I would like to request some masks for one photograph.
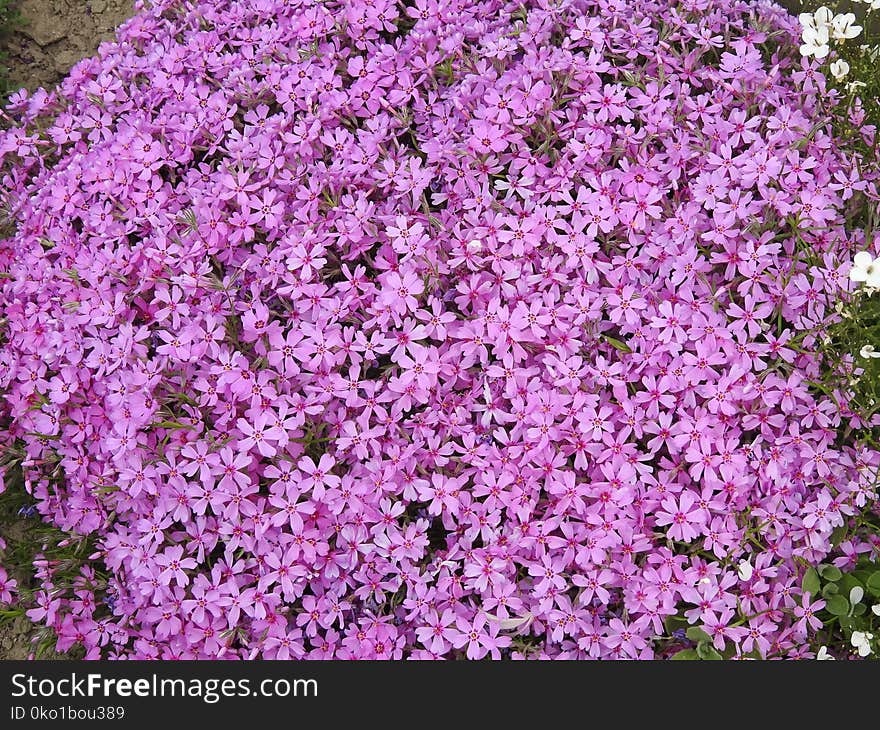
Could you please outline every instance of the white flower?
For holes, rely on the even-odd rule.
[[[839,59],[830,64],[829,68],[831,73],[837,81],[841,81],[850,71],[850,66],[845,60]]]
[[[482,242],[477,239],[473,239],[467,243],[467,248],[470,252],[474,253],[478,252],[482,250]]]
[[[829,42],[833,16],[831,11],[826,7],[822,6],[814,14],[806,13],[799,14],[799,18],[802,28],[802,39],[803,43],[800,48],[801,54],[805,56],[814,55],[818,60],[826,57],[830,51]]]
[[[871,607],[872,612],[876,615],[880,617],[880,604],[876,604]]]
[[[798,17],[803,29],[809,29],[816,30],[825,27],[830,26],[833,18],[833,13],[827,6],[822,6],[813,13],[801,13]]]
[[[877,261],[872,255],[864,250],[855,254],[849,276],[852,281],[864,283],[871,288],[880,288],[880,266]]]
[[[828,653],[826,646],[822,646],[819,650],[816,656],[816,660],[834,660],[835,658]]]
[[[859,352],[860,356],[866,359],[871,358],[880,358],[880,352],[876,352],[872,344],[867,344],[861,348]]]
[[[861,602],[861,601],[864,596],[864,590],[859,586],[854,586],[851,590],[849,596],[849,600],[852,605],[855,605]]]
[[[861,44],[859,47],[860,56],[867,57],[869,61],[876,62],[880,57],[880,46],[873,46],[865,44]]]
[[[742,581],[746,581],[750,580],[753,574],[753,567],[750,562],[750,558],[740,562],[738,566],[738,576]]]
[[[868,632],[854,631],[851,636],[851,643],[857,650],[860,657],[866,657],[872,653],[872,649],[870,645],[871,640],[874,638],[872,633]]]
[[[804,28],[802,35],[802,39],[803,43],[800,47],[800,51],[803,56],[814,56],[818,59],[822,59],[826,57],[830,51],[829,40],[829,32],[827,28],[816,29],[808,28]]]
[[[839,41],[843,41],[857,37],[862,32],[862,26],[853,25],[857,17],[852,13],[839,14],[834,17],[831,22],[831,34],[834,40]]]
[[[827,6],[820,6],[814,14],[814,19],[818,26],[827,26],[831,24],[833,17],[832,11]]]

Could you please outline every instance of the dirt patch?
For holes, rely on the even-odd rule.
[[[39,658],[53,660],[75,658],[78,653],[74,650],[72,655],[59,654],[54,651],[50,632],[34,624],[23,614],[13,615],[3,610],[0,614],[0,660],[21,660],[30,658],[38,654]],[[31,572],[30,560],[13,559],[11,565],[9,559],[16,545],[27,544],[34,545],[36,539],[32,533],[34,527],[39,525],[39,519],[33,516],[18,516],[3,509],[0,518],[0,561],[11,577],[15,578],[20,586],[35,587]],[[2,609],[11,608],[3,605]]]
[[[25,659],[33,652],[33,639],[35,635],[34,626],[23,616],[0,619],[0,660]],[[11,522],[8,515],[3,514],[0,523],[0,537],[7,548],[9,543],[21,540],[27,528],[19,522]],[[10,572],[11,576],[21,581],[24,577],[10,565],[4,564],[5,568]],[[0,555],[0,563],[4,563],[2,558],[6,557],[2,551]]]
[[[29,621],[23,617],[18,617],[0,624],[0,660],[26,660],[33,651],[31,640],[33,628]]]
[[[114,39],[116,28],[133,13],[133,0],[17,0],[12,6],[21,15],[22,23],[3,40],[3,50],[8,55],[5,63],[9,68],[9,87],[14,88],[24,87],[32,90],[41,87],[50,88],[58,84],[77,61],[94,53],[101,42]]]

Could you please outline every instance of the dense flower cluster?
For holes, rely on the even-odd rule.
[[[798,52],[799,22],[771,4],[722,0],[415,1],[405,7],[389,0],[159,0],[124,25],[118,42],[78,65],[57,92],[12,99],[19,123],[0,135],[5,202],[16,228],[0,245],[2,435],[16,452],[42,518],[70,533],[93,536],[96,552],[70,591],[56,590],[51,562],[41,561],[33,618],[55,629],[61,650],[81,642],[90,657],[652,657],[684,646],[663,622],[675,615],[703,628],[717,649],[740,655],[797,656],[823,602],[800,592],[802,569],[831,553],[833,530],[874,497],[870,468],[877,455],[838,445],[835,429],[849,414],[808,384],[817,369],[810,333],[845,286],[853,243],[843,228],[842,206],[867,188],[817,118],[825,77]],[[871,547],[848,539],[836,554],[843,566]]]

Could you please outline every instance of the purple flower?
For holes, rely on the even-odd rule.
[[[832,532],[875,500],[868,473],[880,463],[877,452],[841,444],[836,431],[853,416],[847,403],[815,390],[818,334],[849,284],[844,262],[871,243],[847,219],[849,207],[877,194],[877,173],[830,134],[824,110],[831,103],[820,66],[799,59],[795,21],[774,4],[708,0],[661,29],[669,4],[587,0],[553,5],[528,1],[514,18],[500,0],[396,3],[391,0],[196,2],[193,10],[211,26],[194,30],[172,0],[157,0],[137,12],[99,56],[80,63],[56,91],[12,95],[0,139],[1,203],[11,220],[0,244],[0,435],[3,488],[19,488],[19,467],[35,514],[69,538],[95,544],[73,578],[48,554],[35,556],[28,595],[0,568],[0,602],[17,602],[65,648],[81,643],[88,658],[650,658],[669,646],[665,619],[684,616],[727,655],[802,656],[822,604],[801,593],[802,564],[854,565],[875,547],[858,533],[834,549]]]

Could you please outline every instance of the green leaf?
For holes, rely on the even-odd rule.
[[[840,588],[840,593],[848,597],[854,587],[864,587],[860,581],[854,576],[848,573],[842,575],[841,579],[837,582]]]
[[[710,644],[706,642],[701,642],[697,647],[697,655],[704,660],[721,660],[722,658],[718,651]]]
[[[693,649],[685,649],[678,652],[669,658],[672,660],[699,660],[700,658],[696,651]]]
[[[165,420],[152,424],[156,428],[174,429],[190,429],[194,427],[189,424],[185,424],[177,421]]]
[[[871,576],[873,574],[873,570],[858,569],[850,571],[853,576],[864,586],[866,586],[868,580]]]
[[[696,626],[693,626],[687,629],[686,634],[687,638],[693,641],[698,642],[710,641],[711,639],[709,635],[702,629]]]
[[[826,603],[826,610],[833,615],[838,616],[845,616],[849,613],[850,605],[848,600],[843,595],[835,594],[828,599]]]
[[[632,353],[632,350],[623,342],[615,338],[611,337],[607,335],[603,335],[604,339],[611,345],[618,350],[627,353]]]
[[[880,571],[877,571],[868,578],[866,582],[866,588],[872,595],[876,596],[880,596]]]
[[[853,616],[861,616],[865,614],[867,610],[867,606],[863,603],[857,603],[853,608]]]
[[[664,625],[667,633],[671,635],[678,629],[686,629],[689,625],[687,619],[683,617],[674,615],[669,615],[664,620]]]
[[[839,587],[834,583],[828,583],[822,587],[821,595],[826,599],[835,594],[839,593]]]
[[[807,592],[814,596],[820,592],[820,581],[816,569],[811,567],[806,571],[802,580],[802,591],[806,593]]]
[[[58,435],[48,434],[40,432],[35,431],[31,432],[26,432],[26,435],[41,439],[48,440],[57,440],[61,437]]]
[[[839,581],[843,574],[836,566],[828,564],[820,566],[819,571],[820,575],[826,580],[834,582]]]
[[[184,392],[173,392],[168,395],[171,397],[176,398],[188,404],[193,405],[198,405],[197,401],[192,398]]]
[[[846,534],[847,530],[846,526],[839,526],[832,531],[830,538],[831,545],[835,547],[841,542]]]

